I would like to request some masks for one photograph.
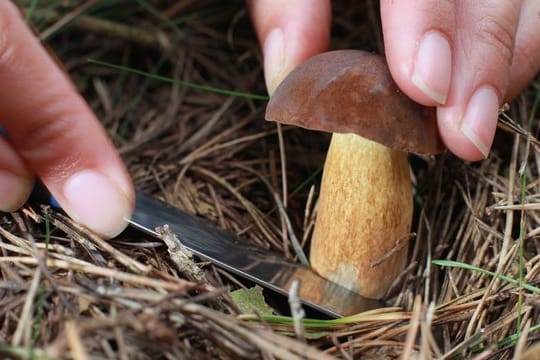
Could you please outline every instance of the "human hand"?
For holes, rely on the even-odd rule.
[[[394,80],[406,95],[425,106],[437,106],[437,121],[440,134],[449,150],[463,159],[472,161],[479,160],[487,156],[492,145],[497,123],[498,112],[500,105],[518,95],[540,69],[540,2],[534,0],[512,1],[480,0],[475,1],[461,0],[448,1],[430,0],[415,0],[405,1],[381,0],[381,16],[387,61]],[[248,0],[257,35],[263,47],[265,77],[270,94],[292,69],[308,58],[326,49],[329,41],[330,17],[330,0]]]
[[[126,170],[113,145],[90,109],[66,76],[56,65],[32,33],[26,26],[17,9],[10,1],[0,0],[0,123],[9,136],[8,140],[0,136],[0,211],[14,211],[23,204],[32,190],[35,174],[41,179],[68,215],[100,234],[109,237],[115,236],[124,229],[131,214],[134,202],[134,191]]]

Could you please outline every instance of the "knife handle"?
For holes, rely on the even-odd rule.
[[[30,196],[30,202],[37,202],[47,204],[57,209],[61,209],[60,205],[41,181],[38,180],[35,185]]]

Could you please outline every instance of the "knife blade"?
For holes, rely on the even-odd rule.
[[[364,311],[385,306],[379,301],[366,298],[322,277],[309,268],[292,262],[275,253],[250,244],[233,233],[220,228],[209,221],[186,213],[141,191],[137,191],[135,210],[130,222],[131,226],[155,237],[159,238],[156,228],[167,224],[179,239],[182,245],[202,259],[209,261],[222,268],[232,273],[252,281],[264,287],[286,296],[290,286],[296,279],[301,282],[299,293],[300,300],[307,306],[334,318],[352,315]]]
[[[136,202],[134,212],[129,222],[131,227],[157,238],[161,238],[156,229],[167,224],[178,238],[184,247],[203,260],[209,261],[231,273],[251,281],[279,294],[287,296],[290,287],[295,280],[301,281],[298,297],[303,304],[321,313],[334,318],[348,316],[372,309],[381,308],[386,305],[380,301],[366,298],[342,286],[324,278],[309,268],[286,259],[279,254],[253,245],[231,232],[220,228],[208,220],[189,214],[142,191],[136,189]],[[45,202],[57,208],[61,207],[42,184],[38,182],[30,198],[41,203]]]

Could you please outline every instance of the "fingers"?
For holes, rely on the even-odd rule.
[[[533,79],[540,69],[540,2],[537,0],[524,0],[522,4],[519,23],[516,35],[514,51],[514,55],[510,72],[510,81],[506,96],[506,102],[517,96],[522,89]]]
[[[398,1],[388,0],[381,0],[381,17],[382,21],[386,56],[391,73],[398,86],[410,97],[419,103],[429,106],[435,106],[446,103],[449,91],[452,72],[452,49],[455,25],[454,21],[456,12],[453,1],[427,0]]]
[[[520,14],[520,1],[481,0],[472,2],[463,0],[459,5],[456,28],[461,30],[456,31],[452,84],[447,103],[438,109],[438,123],[441,136],[452,152],[468,160],[479,160],[487,156],[491,147],[496,128],[499,108],[505,96],[509,81],[509,72],[513,57],[514,41]]]
[[[9,1],[0,1],[0,89],[0,121],[9,135],[9,142],[22,160],[17,158],[5,142],[1,143],[2,160],[11,156],[12,164],[4,166],[5,172],[13,174],[18,172],[22,178],[29,179],[28,171],[21,165],[22,161],[41,179],[69,215],[102,235],[115,236],[125,227],[133,207],[134,197],[132,186],[126,171],[113,146],[91,111],[64,74],[59,70],[24,23],[15,7]],[[18,189],[21,194],[26,192],[27,184]],[[12,203],[19,206],[22,195],[16,195],[19,200]],[[0,200],[5,208],[14,206]],[[14,186],[8,184],[7,189]]]
[[[329,43],[331,9],[329,0],[248,0],[248,4],[259,40],[263,47],[265,79],[270,95],[284,77],[294,68],[308,58],[325,50]]]
[[[467,160],[479,160],[488,155],[496,128],[498,110],[507,93],[514,50],[514,41],[520,20],[521,1],[480,0],[476,1],[448,1],[426,0],[409,2],[385,0],[381,2],[381,8],[388,62],[393,75],[404,92],[415,100],[426,105],[438,106],[438,124],[441,135],[449,150]]]
[[[22,160],[4,138],[0,137],[0,211],[14,211],[24,204],[32,189],[33,185],[33,176]]]

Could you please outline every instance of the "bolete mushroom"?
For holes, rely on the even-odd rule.
[[[342,50],[324,53],[311,58],[291,72],[276,89],[268,104],[265,118],[269,120],[333,133],[325,164],[319,198],[317,219],[312,239],[310,258],[312,268],[323,276],[364,296],[377,299],[383,296],[404,267],[407,254],[407,242],[411,227],[413,212],[411,184],[407,151],[422,154],[437,154],[444,149],[436,128],[434,109],[421,106],[402,94],[392,79],[383,57],[360,50]]]

